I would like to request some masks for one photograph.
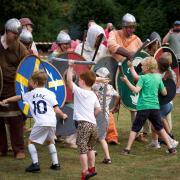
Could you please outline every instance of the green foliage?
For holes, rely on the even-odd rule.
[[[67,28],[70,30],[70,34],[72,38],[80,38],[84,29],[87,29],[87,25],[89,20],[94,19],[97,23],[101,25],[105,25],[106,23],[111,22],[118,28],[120,27],[121,23],[121,19],[124,14],[128,12],[133,14],[136,18],[139,25],[136,32],[143,41],[152,31],[156,31],[162,36],[164,36],[175,20],[179,19],[180,5],[180,0],[163,1],[165,0],[118,0],[95,0],[91,1],[87,0],[23,0],[1,0],[0,23],[0,28],[2,29],[6,21],[10,18],[14,18],[29,17],[33,21],[34,25],[34,30],[33,34],[35,41],[51,41],[55,40],[58,33],[61,29]]]
[[[79,1],[80,0],[74,0],[74,7],[71,14],[70,15],[71,20],[77,24],[82,28],[80,29],[87,29],[87,25],[89,20],[95,20],[96,23],[101,24],[105,24],[109,22],[111,22],[115,24],[119,21],[119,13],[122,7],[119,4],[117,7],[113,0],[103,0],[105,1],[99,0],[95,0],[91,1],[87,0],[83,0]]]

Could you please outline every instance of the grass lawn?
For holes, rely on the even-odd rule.
[[[171,179],[173,180],[180,179],[180,151],[178,146],[177,150],[179,151],[177,155],[170,155],[166,153],[166,147],[164,146],[160,149],[156,150],[147,148],[145,144],[137,142],[134,143],[130,156],[125,156],[121,155],[121,151],[126,145],[129,133],[131,123],[130,122],[130,113],[125,108],[121,107],[120,112],[119,118],[117,121],[117,126],[119,134],[120,145],[110,145],[110,152],[113,164],[109,165],[105,165],[100,162],[103,160],[103,154],[101,148],[99,144],[97,146],[98,155],[96,158],[96,166],[98,174],[97,176],[91,179],[98,180],[145,180],[143,179],[152,180],[161,180]],[[58,154],[62,168],[60,171],[53,171],[49,169],[51,163],[49,153],[46,145],[41,146],[37,146],[37,147],[41,169],[41,173],[25,173],[25,168],[32,162],[27,151],[26,154],[27,156],[25,160],[18,160],[14,159],[11,152],[7,157],[0,157],[0,180],[54,180],[58,179],[63,180],[80,180],[80,168],[79,157],[77,151],[69,148],[63,147],[63,145],[59,143],[56,144]],[[174,100],[174,109],[172,114],[173,126],[173,132],[177,140],[180,140],[180,95],[177,95]],[[149,141],[150,143],[150,137],[148,137]],[[26,141],[28,136],[26,135]]]

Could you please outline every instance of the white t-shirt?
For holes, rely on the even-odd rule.
[[[54,111],[54,106],[58,105],[55,94],[49,90],[45,88],[35,88],[35,89],[22,95],[22,99],[29,104],[31,114],[35,121],[34,127],[35,126],[47,126],[56,127],[56,114]]]
[[[94,124],[96,124],[95,112],[95,108],[100,108],[100,104],[98,99],[94,92],[90,90],[86,90],[79,87],[75,84],[73,83],[74,102],[74,110],[73,119],[77,121],[86,121],[90,122]]]

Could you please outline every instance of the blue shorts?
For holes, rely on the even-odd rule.
[[[168,104],[162,105],[160,107],[160,114],[161,118],[165,118],[172,110],[173,106],[171,103],[166,103]]]

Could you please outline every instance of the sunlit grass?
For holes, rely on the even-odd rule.
[[[98,155],[96,158],[96,166],[98,175],[91,179],[102,180],[143,180],[145,179],[152,180],[180,179],[180,152],[174,156],[165,153],[166,148],[164,145],[160,150],[148,149],[144,143],[135,142],[132,148],[132,154],[128,156],[123,156],[120,154],[122,150],[125,146],[127,142],[128,137],[131,124],[130,121],[130,116],[129,112],[125,108],[121,107],[117,122],[116,121],[119,134],[119,145],[110,145],[110,152],[113,164],[109,165],[105,165],[101,163],[104,157],[101,148],[99,144],[97,146]],[[27,151],[26,156],[27,156],[25,160],[15,160],[11,152],[7,157],[0,157],[0,180],[35,180],[37,179],[54,180],[58,179],[63,180],[76,180],[80,179],[80,170],[79,157],[77,151],[72,149],[64,148],[62,144],[58,143],[56,144],[59,158],[61,163],[62,169],[56,172],[49,169],[51,163],[49,153],[46,145],[41,146],[37,146],[39,157],[40,164],[41,168],[41,172],[33,174],[31,173],[25,173],[25,169],[31,162],[30,156]],[[173,133],[178,141],[180,138],[180,95],[177,95],[174,101],[174,109],[172,114],[173,126]],[[27,141],[28,134],[26,134],[26,139]],[[148,137],[148,138],[150,142],[150,137]],[[179,147],[176,149],[179,150]]]

